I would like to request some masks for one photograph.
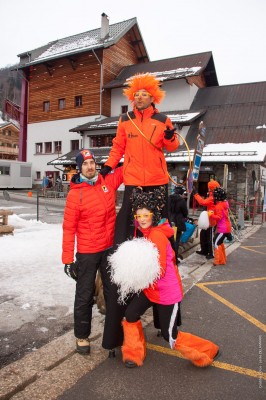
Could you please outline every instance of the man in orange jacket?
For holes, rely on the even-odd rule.
[[[103,282],[105,300],[110,291],[110,278],[107,259],[113,244],[115,220],[116,219],[115,202],[116,190],[123,181],[122,168],[118,168],[105,179],[97,172],[94,154],[89,150],[82,150],[77,155],[76,162],[80,172],[72,177],[70,184],[70,190],[68,194],[64,214],[63,231],[62,261],[65,265],[64,272],[76,281],[76,288],[74,308],[74,332],[76,339],[76,348],[78,353],[87,354],[91,351],[89,338],[91,331],[92,309],[94,303],[95,279],[98,268]],[[75,243],[77,248],[76,261],[74,261]]]
[[[134,188],[138,186],[142,187],[144,192],[153,191],[156,187],[164,185],[168,194],[168,183],[169,179],[166,162],[163,151],[165,149],[170,152],[177,150],[179,143],[175,130],[169,117],[159,112],[154,105],[160,103],[165,94],[160,88],[158,79],[148,73],[133,76],[129,81],[128,88],[124,89],[124,93],[132,103],[134,110],[120,116],[116,136],[113,140],[113,145],[108,158],[100,173],[104,177],[117,165],[124,155],[123,174],[125,189],[122,206],[118,214],[116,222],[114,244],[118,245],[128,239],[133,233],[132,206],[131,196]],[[110,295],[109,307],[107,303],[107,310],[103,344],[103,348],[112,349],[122,344],[123,336],[121,325],[125,307],[117,305],[117,296]],[[162,217],[167,217],[167,204],[162,212]]]

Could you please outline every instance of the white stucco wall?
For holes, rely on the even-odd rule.
[[[62,150],[60,155],[67,153],[71,150],[71,140],[79,140],[81,148],[82,146],[82,138],[79,133],[69,132],[69,130],[85,123],[88,122],[94,121],[97,116],[85,117],[75,118],[53,121],[43,122],[31,124],[28,125],[27,154],[27,161],[32,163],[33,184],[39,184],[41,180],[36,180],[36,171],[40,171],[42,178],[46,171],[58,171],[52,166],[46,163],[57,158],[58,154],[57,152],[48,154],[36,154],[36,143],[43,143],[43,152],[44,150],[44,142],[52,142],[52,151],[54,151],[53,141],[62,141]]]
[[[166,91],[166,95],[164,99],[158,107],[161,112],[170,111],[174,111],[187,110],[189,109],[198,89],[199,88],[195,85],[190,86],[185,79],[180,79],[176,80],[168,81],[163,83],[162,89]],[[122,88],[112,89],[111,106],[111,116],[117,116],[121,114],[121,105],[128,105],[130,111],[132,107],[130,103],[124,95],[123,96]]]

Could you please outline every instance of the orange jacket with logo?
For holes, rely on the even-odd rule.
[[[179,147],[179,142],[176,133],[172,139],[168,140],[164,138],[166,128],[173,129],[172,121],[164,114],[160,113],[154,107],[150,106],[142,112],[136,109],[129,113],[131,119],[124,113],[120,118],[116,135],[113,141],[113,145],[105,165],[115,168],[124,155],[123,173],[125,185],[142,186],[154,186],[168,183],[169,179],[167,169],[166,161],[162,150],[165,149],[170,152],[174,151]],[[141,136],[140,129],[148,140]],[[150,140],[153,144],[149,143]]]
[[[207,207],[207,211],[214,211],[215,207],[214,202],[213,192],[211,191],[210,190],[209,195],[206,199],[202,198],[197,192],[194,196],[195,200],[201,205]],[[209,215],[210,226],[214,226],[216,225],[216,221],[212,218],[212,214],[210,217]]]
[[[115,198],[116,190],[123,181],[122,167],[116,169],[113,173],[108,174],[104,179],[99,173],[97,182],[92,186],[86,182],[79,182],[79,173],[73,177],[70,186],[70,190],[66,202],[63,225],[63,244],[62,261],[64,265],[70,263],[74,260],[75,240],[77,243],[77,252],[82,253],[94,253],[102,251],[112,246],[114,235],[114,228],[116,216],[115,203]]]

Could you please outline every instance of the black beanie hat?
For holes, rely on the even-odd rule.
[[[78,153],[76,157],[76,163],[78,167],[79,171],[81,171],[81,168],[84,161],[88,159],[93,159],[96,163],[95,156],[92,151],[87,149],[88,150],[83,150]]]
[[[145,208],[149,210],[153,213],[153,226],[156,226],[162,218],[162,210],[166,203],[166,190],[164,186],[158,186],[151,192],[144,192],[141,187],[137,187],[133,189],[131,197],[133,215],[139,209]]]

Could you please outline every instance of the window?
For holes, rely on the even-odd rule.
[[[49,112],[50,110],[50,101],[46,101],[44,102],[43,103],[43,111],[45,112]]]
[[[55,141],[54,144],[54,153],[61,153],[62,147],[62,142],[60,141]]]
[[[75,107],[81,107],[82,105],[82,96],[75,96]]]
[[[45,147],[45,153],[52,153],[52,142],[46,142],[44,143]]]
[[[10,166],[1,166],[0,164],[0,175],[10,175]]]
[[[71,151],[74,150],[79,150],[79,140],[71,140]]]
[[[66,105],[66,103],[65,98],[62,98],[58,100],[58,109],[61,110],[65,109]]]
[[[41,172],[40,171],[36,171],[36,179],[41,179]]]
[[[121,112],[122,114],[127,113],[128,109],[128,106],[127,105],[123,105],[122,107],[121,105]]]
[[[111,147],[112,145],[113,136],[93,136],[95,137],[91,137],[91,147]]]
[[[43,143],[37,143],[35,144],[36,150],[36,154],[39,154],[43,152]]]

